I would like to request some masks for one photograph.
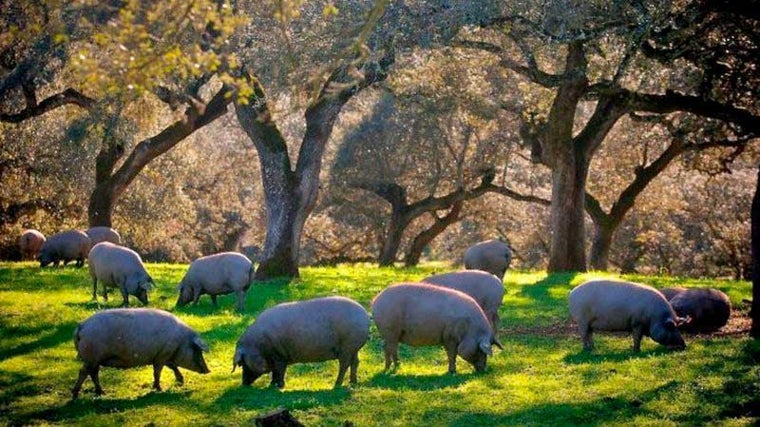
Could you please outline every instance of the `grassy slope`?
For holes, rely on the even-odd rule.
[[[55,423],[97,425],[143,425],[153,422],[159,425],[249,425],[255,416],[282,406],[289,408],[306,425],[342,425],[345,420],[360,425],[388,425],[645,424],[672,425],[708,423],[746,425],[758,422],[756,406],[760,404],[760,347],[746,338],[687,337],[687,352],[668,353],[647,338],[639,355],[630,353],[631,337],[597,334],[597,352],[583,355],[579,338],[567,328],[567,292],[592,274],[579,276],[513,272],[506,277],[507,292],[501,312],[501,337],[506,349],[490,359],[487,373],[478,375],[460,358],[458,375],[447,375],[443,349],[401,347],[401,368],[394,374],[383,374],[382,344],[373,325],[370,343],[360,352],[359,386],[332,390],[338,362],[290,366],[285,390],[268,389],[268,379],[260,379],[251,387],[240,387],[240,371],[229,374],[235,341],[261,310],[283,301],[335,294],[347,295],[367,306],[373,295],[392,282],[419,279],[433,272],[434,266],[418,269],[381,269],[367,265],[332,268],[303,268],[301,282],[259,284],[248,293],[246,315],[234,313],[234,296],[220,297],[220,310],[214,310],[206,296],[199,305],[174,312],[201,333],[212,349],[206,358],[212,373],[206,376],[187,372],[185,386],[177,386],[169,369],[163,375],[164,392],[151,392],[152,370],[148,367],[124,371],[105,368],[100,373],[106,396],[95,398],[89,379],[78,402],[70,402],[70,391],[79,370],[71,337],[76,324],[100,308],[91,299],[87,269],[40,269],[30,263],[0,263],[0,424]],[[171,310],[176,298],[175,286],[187,267],[182,265],[151,264],[147,266],[159,286],[151,295],[151,306]],[[751,294],[748,282],[682,280],[657,277],[629,277],[656,286],[713,286],[726,291],[736,305]],[[113,308],[120,302],[119,296],[106,305]]]

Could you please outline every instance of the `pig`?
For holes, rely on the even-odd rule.
[[[64,267],[70,260],[76,260],[76,267],[82,267],[90,249],[91,245],[90,239],[84,232],[77,230],[73,230],[55,234],[46,239],[41,248],[37,258],[40,263],[40,267],[44,267],[52,263],[56,268],[62,260]]]
[[[35,259],[40,251],[42,246],[46,240],[45,236],[39,231],[32,229],[28,229],[23,232],[19,239],[19,246],[22,258],[22,260]]]
[[[504,286],[502,281],[492,274],[484,271],[476,270],[464,270],[431,276],[422,280],[422,282],[433,284],[457,290],[466,294],[473,298],[479,305],[486,315],[495,332],[499,323],[499,319],[498,310],[502,303],[505,291]]]
[[[97,226],[89,229],[86,232],[91,241],[91,246],[94,246],[100,242],[107,241],[121,246],[121,238],[118,232],[113,229],[109,227],[103,226]]]
[[[460,291],[424,283],[400,283],[390,286],[376,295],[372,302],[372,316],[384,341],[385,363],[385,371],[389,370],[393,361],[394,369],[398,367],[398,346],[399,342],[414,346],[443,345],[448,357],[448,373],[456,373],[456,358],[457,354],[473,365],[477,373],[485,370],[488,356],[492,354],[492,345],[503,348],[496,338],[486,315],[474,299]]]
[[[669,301],[678,316],[691,319],[691,321],[682,325],[681,329],[686,332],[703,333],[712,333],[724,326],[728,321],[732,308],[730,300],[726,294],[716,289],[704,288],[666,288],[659,290]]]
[[[510,264],[512,256],[512,252],[507,244],[499,240],[494,239],[477,243],[466,250],[464,257],[464,264],[466,269],[472,269],[485,271],[490,273],[503,280],[506,271]]]
[[[358,352],[368,340],[370,321],[367,311],[358,303],[345,297],[333,296],[297,302],[284,303],[265,310],[238,340],[233,359],[232,373],[238,365],[242,367],[242,385],[250,385],[263,374],[271,372],[271,385],[282,389],[285,385],[285,372],[289,364],[315,362],[338,359],[339,363],[339,371],[334,387],[341,387],[346,371],[350,367],[350,381],[353,385],[357,382]]]
[[[182,384],[184,380],[179,367],[203,374],[210,373],[202,353],[208,351],[208,347],[201,339],[198,333],[172,314],[158,309],[138,308],[134,309],[112,309],[98,312],[79,324],[75,331],[74,342],[78,357],[84,362],[72,392],[72,399],[76,399],[83,383],[89,374],[95,386],[95,393],[101,396],[104,392],[99,381],[99,370],[101,366],[123,369],[142,366],[152,365],[154,374],[153,390],[161,391],[160,378],[163,367],[167,366],[174,372],[177,383]]]
[[[244,311],[246,293],[253,279],[254,271],[252,262],[245,256],[236,252],[224,252],[199,258],[192,262],[188,271],[177,288],[179,295],[176,305],[180,308],[190,302],[197,303],[201,295],[206,294],[210,295],[213,305],[217,308],[217,296],[235,292],[237,299],[237,310]]]
[[[639,352],[642,336],[649,336],[655,341],[671,349],[685,349],[686,345],[677,328],[683,319],[678,318],[672,307],[660,292],[649,286],[635,283],[602,279],[587,281],[576,287],[569,293],[569,303],[570,313],[577,323],[583,342],[583,351],[591,351],[593,347],[593,331],[633,331],[633,352]]]
[[[108,296],[107,291],[109,287],[118,288],[122,295],[124,308],[129,306],[128,295],[133,295],[145,305],[148,304],[147,292],[156,284],[146,270],[139,255],[131,249],[108,242],[101,242],[91,249],[89,255],[89,269],[93,284],[93,300],[97,301],[96,291],[98,280],[103,286],[103,297],[107,302]]]

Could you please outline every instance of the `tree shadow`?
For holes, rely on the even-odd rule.
[[[191,394],[191,390],[166,390],[168,391],[156,392],[152,391],[136,398],[112,398],[107,394],[101,397],[96,397],[89,392],[81,394],[79,399],[75,400],[69,399],[62,405],[27,413],[15,414],[10,415],[10,424],[17,425],[30,424],[42,420],[54,422],[75,422],[82,417],[94,414],[110,414],[116,412],[126,412],[156,406],[181,406],[191,408],[197,405],[187,398]]]
[[[551,295],[550,290],[554,288],[570,289],[569,285],[579,273],[575,272],[568,272],[566,273],[553,273],[531,285],[523,286],[520,292],[520,295],[531,298],[538,301],[545,301],[553,298]]]
[[[570,403],[566,402],[538,404],[513,413],[505,414],[484,411],[464,413],[448,425],[545,425],[604,425],[616,421],[630,422],[635,416],[657,416],[644,407],[646,403],[673,392],[680,385],[676,382],[672,381],[647,391],[633,398],[617,397],[605,397],[592,401],[580,403]],[[432,409],[424,416],[434,416]],[[576,398],[573,396],[567,396],[568,400]]]
[[[412,375],[407,374],[402,375],[380,372],[373,376],[371,380],[363,386],[386,389],[427,391],[458,387],[472,379],[477,375],[484,375],[473,373],[462,373],[452,374],[444,373],[440,374]]]
[[[69,341],[73,342],[73,336],[77,323],[75,322],[67,322],[57,326],[55,330],[31,342],[24,343],[7,349],[0,350],[0,360],[3,360],[20,355],[56,346],[62,342]],[[36,328],[30,328],[31,331]]]
[[[325,407],[339,404],[351,397],[352,389],[344,387],[335,389],[315,390],[287,390],[282,390],[272,387],[243,386],[239,385],[225,390],[211,405],[217,410],[221,409],[223,412],[241,409],[254,409],[282,407],[289,409],[306,409],[314,407]]]
[[[662,346],[657,347],[649,350],[644,350],[637,353],[629,350],[614,352],[599,352],[598,349],[592,352],[582,351],[575,354],[570,354],[564,357],[564,361],[569,364],[595,364],[607,362],[621,362],[630,360],[641,359],[669,354],[674,351]]]

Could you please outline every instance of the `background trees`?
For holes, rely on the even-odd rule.
[[[515,264],[533,268],[584,269],[588,251],[592,268],[716,275],[747,276],[748,194],[757,159],[757,16],[752,9],[706,0],[677,4],[588,4],[560,2],[486,2],[475,5],[444,2],[301,2],[173,3],[86,4],[70,2],[13,5],[0,15],[4,31],[0,41],[0,155],[2,239],[8,257],[18,231],[32,225],[48,233],[67,227],[113,223],[133,246],[155,259],[184,260],[226,248],[261,247],[260,278],[297,274],[298,263],[372,258],[389,265],[400,258],[412,265],[422,258],[459,259],[464,248],[478,240],[502,236],[516,249]],[[237,115],[227,114],[234,102]]]

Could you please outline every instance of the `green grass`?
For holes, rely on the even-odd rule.
[[[393,374],[383,373],[382,343],[373,325],[370,341],[360,352],[359,385],[333,390],[337,361],[289,366],[284,390],[268,389],[268,378],[259,379],[252,387],[241,387],[241,372],[229,373],[236,340],[262,310],[281,302],[335,294],[348,296],[367,306],[374,295],[390,283],[418,279],[447,267],[433,264],[417,269],[378,268],[368,265],[304,268],[300,281],[269,282],[250,289],[244,314],[234,312],[234,295],[221,297],[218,311],[205,296],[197,306],[173,311],[177,284],[187,265],[149,264],[148,269],[159,286],[151,294],[150,306],[171,310],[199,332],[212,348],[206,359],[212,373],[206,376],[186,371],[184,386],[175,385],[170,370],[165,370],[162,380],[165,392],[151,392],[152,370],[148,367],[121,371],[104,367],[100,378],[107,395],[95,398],[92,384],[88,379],[77,402],[69,398],[79,367],[71,336],[77,324],[99,309],[120,304],[118,293],[107,304],[90,302],[91,286],[86,268],[40,269],[33,263],[0,263],[0,424],[165,425],[250,425],[256,416],[285,406],[305,425],[343,425],[347,420],[358,426],[461,425],[751,425],[760,421],[760,346],[743,335],[731,337],[686,336],[688,347],[685,352],[669,352],[647,338],[640,354],[632,354],[630,336],[597,334],[594,354],[581,353],[581,341],[568,325],[567,295],[572,287],[596,274],[548,276],[539,272],[510,272],[505,279],[507,290],[501,312],[500,338],[506,348],[489,359],[487,372],[478,375],[460,358],[457,375],[447,375],[444,350],[437,348],[400,348],[401,368]],[[632,276],[626,278],[658,286],[714,286],[728,293],[736,307],[751,294],[748,282]]]

